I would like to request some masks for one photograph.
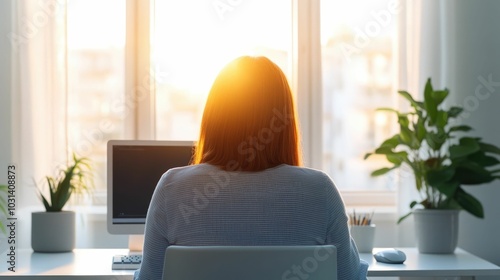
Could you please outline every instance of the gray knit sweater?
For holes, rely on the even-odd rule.
[[[147,215],[142,267],[134,273],[137,280],[154,279],[161,279],[165,249],[170,245],[198,246],[211,245],[311,245],[332,244],[337,247],[338,271],[338,280],[366,279],[367,264],[360,261],[357,250],[349,234],[348,220],[342,198],[329,176],[320,171],[307,168],[283,165],[258,172],[228,172],[208,164],[201,164],[167,170],[159,181],[152,198]]]

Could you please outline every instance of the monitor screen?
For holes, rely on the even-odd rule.
[[[153,192],[160,178],[168,169],[188,165],[192,157],[194,142],[190,141],[116,140],[110,140],[107,146],[107,187],[108,191],[107,218],[108,232],[112,234],[143,234],[146,215]]]

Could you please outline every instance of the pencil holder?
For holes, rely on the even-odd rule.
[[[370,225],[350,225],[350,231],[351,235],[355,242],[359,253],[371,253],[373,249],[374,245],[375,230],[376,228],[374,223]]]

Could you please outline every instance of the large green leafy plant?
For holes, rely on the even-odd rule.
[[[480,138],[467,136],[467,133],[473,129],[467,125],[454,124],[454,120],[462,113],[463,108],[454,106],[447,109],[443,107],[443,102],[449,94],[449,90],[434,90],[431,83],[431,79],[428,79],[424,90],[424,101],[416,101],[408,91],[399,91],[400,95],[406,99],[411,105],[411,111],[405,113],[389,108],[383,108],[377,109],[396,113],[400,132],[382,142],[373,152],[365,154],[365,159],[375,154],[384,155],[392,166],[379,169],[372,172],[371,176],[379,176],[404,166],[409,166],[414,175],[416,188],[421,198],[411,202],[410,208],[420,205],[426,209],[462,209],[479,218],[484,218],[484,212],[481,202],[464,190],[463,185],[480,185],[500,178],[499,160],[495,157],[500,155],[500,150],[497,146],[483,142]],[[411,212],[399,218],[398,223],[411,214]]]
[[[49,190],[49,196],[47,197],[43,195],[41,190],[38,188],[39,195],[47,212],[60,212],[70,198],[73,193],[81,194],[90,190],[92,186],[91,175],[90,171],[91,169],[88,158],[80,158],[73,154],[71,163],[66,167],[61,168],[57,177],[47,176],[44,178]]]

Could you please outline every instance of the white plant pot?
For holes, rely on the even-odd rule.
[[[33,212],[32,215],[31,241],[32,249],[36,252],[68,252],[73,250],[75,246],[75,212],[71,211],[62,211],[60,212]]]
[[[376,228],[374,223],[370,225],[350,225],[350,233],[356,244],[359,253],[371,253],[374,246],[375,230]]]
[[[453,254],[456,248],[458,241],[458,215],[460,210],[415,209],[412,214],[414,218],[417,241],[417,246],[420,253],[439,254]]]

